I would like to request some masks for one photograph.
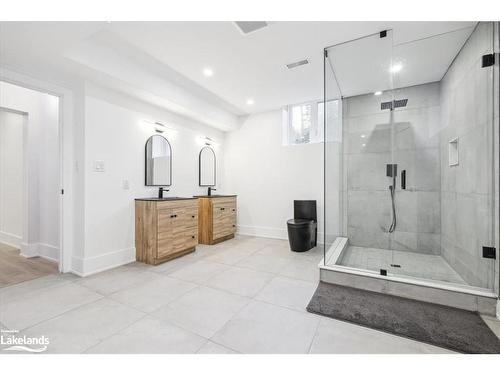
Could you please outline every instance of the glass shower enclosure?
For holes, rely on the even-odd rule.
[[[411,41],[389,30],[326,48],[324,62],[324,141],[325,247],[324,266],[339,270],[406,280],[425,280],[450,286],[493,291],[496,286],[497,260],[489,257],[498,240],[498,203],[496,197],[498,158],[498,133],[495,127],[495,70],[486,57],[494,52],[495,23],[485,22],[478,25]]]

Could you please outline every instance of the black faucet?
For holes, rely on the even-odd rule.
[[[166,189],[162,188],[164,187],[160,187],[159,190],[158,197],[159,199],[163,199],[163,193],[164,191],[168,192],[170,190]]]
[[[215,188],[209,187],[208,188],[208,196],[211,196],[212,195],[211,192],[217,190]]]

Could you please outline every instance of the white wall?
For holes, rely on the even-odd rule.
[[[155,126],[145,121],[159,121],[170,127],[162,134],[171,142],[172,152],[172,185],[168,196],[191,196],[205,193],[207,189],[198,187],[198,154],[204,144],[200,138],[207,135],[218,143],[214,146],[219,164],[218,171],[222,169],[222,132],[194,123],[185,123],[180,119],[165,111],[109,90],[89,85],[86,90],[85,107],[85,242],[84,256],[74,260],[75,270],[79,273],[85,275],[93,273],[135,260],[135,220],[134,199],[141,197],[155,197],[158,193],[158,188],[144,187],[145,145],[148,138],[155,133]],[[105,172],[94,172],[93,167],[95,160],[104,161]],[[124,180],[128,181],[129,189],[124,188]]]
[[[282,146],[282,114],[281,110],[248,116],[239,130],[227,133],[224,145],[224,169],[225,187],[223,192],[238,194],[238,233],[287,239],[286,220],[293,218],[293,199],[310,199],[317,200],[318,224],[318,240],[322,240],[323,224],[323,143],[288,146]]]
[[[23,224],[23,188],[22,190],[24,176],[23,175],[23,130],[25,118],[23,114],[7,111],[0,109],[0,242],[19,248],[22,240]]]
[[[29,203],[28,232],[23,241],[21,248],[22,253],[27,256],[34,256],[38,255],[55,260],[59,260],[59,138],[59,101],[57,97],[4,82],[0,82],[0,106],[28,113],[26,141],[27,153],[25,160],[28,170],[28,195]]]

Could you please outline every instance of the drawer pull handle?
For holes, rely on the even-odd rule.
[[[193,234],[192,238],[194,239],[195,237]]]
[[[195,215],[192,215],[192,218],[195,218]]]
[[[233,227],[235,227],[234,223],[232,226]]]
[[[236,209],[232,209],[233,213],[235,210]]]
[[[170,215],[170,218],[174,218],[174,215]]]

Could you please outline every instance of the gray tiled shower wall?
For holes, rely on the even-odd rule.
[[[442,255],[455,270],[471,285],[492,289],[494,280],[494,260],[482,258],[482,246],[494,246],[494,225],[493,144],[493,67],[481,68],[481,55],[492,52],[493,30],[493,23],[480,23],[471,36],[441,82],[441,120],[443,127],[441,139],[441,201],[442,229],[441,247]],[[459,165],[452,167],[448,166],[448,141],[458,136],[459,148]]]
[[[408,106],[390,111],[380,109],[380,102],[392,100],[392,94],[384,94],[380,96],[366,95],[347,98],[344,102],[344,161],[347,184],[347,232],[351,245],[413,251],[434,254],[440,254],[441,215],[440,210],[440,152],[439,143],[440,121],[440,83],[430,83],[394,91],[394,99],[408,98]],[[386,176],[386,164],[394,163],[398,165],[397,189],[395,199],[397,210],[397,230],[391,235],[387,232],[391,222],[391,204],[389,186],[393,181]],[[406,170],[407,178],[407,190],[401,190],[401,170]]]
[[[492,23],[485,23],[478,26],[441,81],[395,90],[394,99],[408,99],[408,106],[390,111],[380,109],[380,102],[393,100],[390,92],[379,96],[370,94],[343,99],[344,176],[347,188],[343,199],[347,204],[347,234],[351,245],[359,246],[412,251],[422,253],[441,254],[456,271],[471,285],[490,288],[494,279],[494,261],[481,258],[481,246],[493,244],[493,136],[492,117],[493,91],[492,68],[481,68],[481,56],[491,50]],[[390,163],[398,164],[396,199],[397,217],[397,230],[391,235],[387,232],[391,222],[390,178],[386,177],[386,166]],[[459,137],[459,165],[449,167],[448,152],[449,140]],[[401,170],[407,170],[407,190],[401,190]]]

